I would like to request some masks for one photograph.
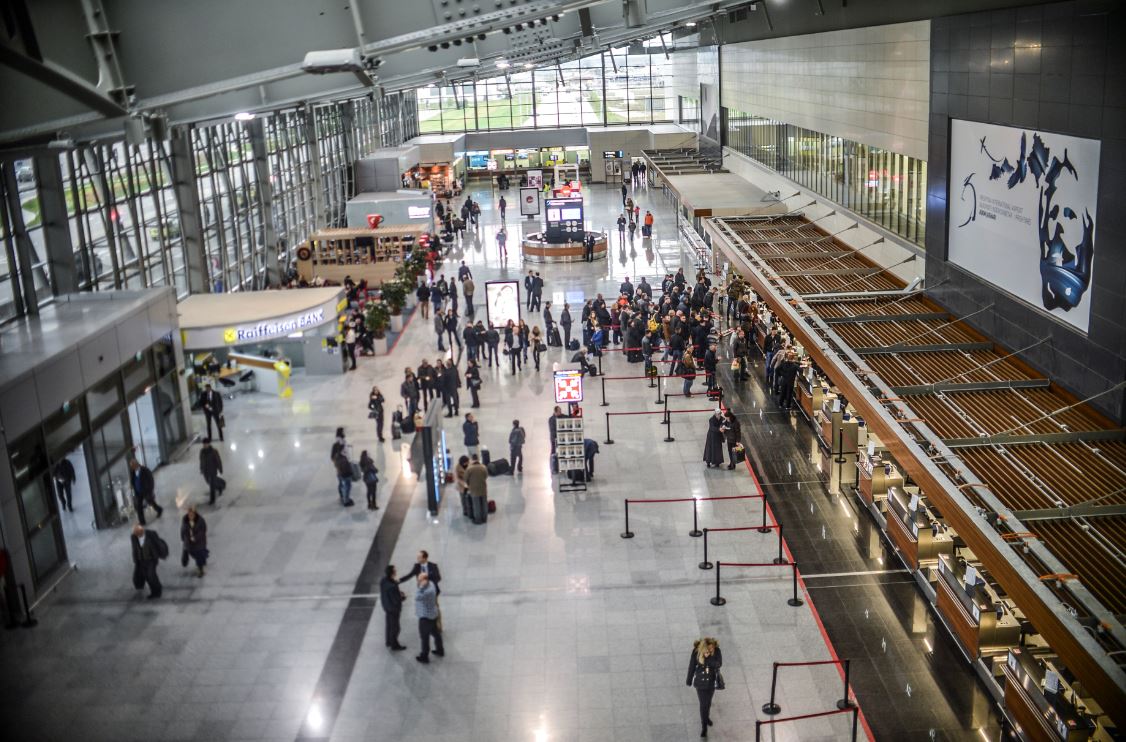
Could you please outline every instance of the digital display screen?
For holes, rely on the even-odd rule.
[[[582,220],[582,208],[566,208],[562,210],[562,220],[566,221],[573,220]]]
[[[548,208],[546,212],[547,216],[547,220],[553,222],[557,222],[561,220],[561,214],[562,210],[558,208]]]
[[[519,322],[520,318],[520,312],[519,281],[488,281],[486,285],[486,299],[487,319],[490,327],[504,327],[508,321]]]
[[[470,153],[468,156],[468,165],[470,168],[481,169],[485,168],[489,158],[487,152],[481,152],[479,153]]]

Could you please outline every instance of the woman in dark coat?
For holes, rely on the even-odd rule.
[[[725,412],[725,418],[721,427],[727,447],[729,459],[728,469],[735,469],[736,465],[735,446],[741,442],[741,425],[732,410],[729,407]]]
[[[365,449],[361,454],[359,464],[361,472],[361,477],[366,489],[367,507],[368,510],[378,510],[376,498],[378,481],[378,469],[375,465],[374,461]]]
[[[702,730],[700,737],[707,737],[708,727],[712,725],[710,717],[710,709],[715,690],[724,688],[720,671],[722,664],[722,656],[717,642],[714,638],[706,637],[696,641],[691,655],[686,684],[695,687],[698,697]]]
[[[709,426],[706,438],[706,442],[702,458],[709,468],[719,466],[724,463],[723,449],[724,443],[724,435],[722,431],[724,420],[722,410],[717,408],[714,415],[709,418]]]
[[[369,417],[374,420],[378,439],[380,442],[384,442],[383,430],[384,422],[384,398],[377,386],[373,386],[369,395],[368,410],[369,408]]]
[[[479,364],[474,360],[468,360],[465,375],[465,383],[471,394],[472,401],[471,408],[477,408],[480,406],[479,397],[479,391],[482,385]]]
[[[207,548],[207,528],[205,520],[198,513],[194,505],[188,509],[182,520],[181,529],[181,538],[183,546],[183,551],[181,560],[183,567],[187,566],[189,557],[195,561],[197,568],[197,577],[203,577],[209,552]]]

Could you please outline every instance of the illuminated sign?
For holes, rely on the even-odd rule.
[[[426,206],[407,206],[408,218],[413,219],[424,219],[430,217],[430,207]]]
[[[490,327],[504,327],[509,320],[518,323],[520,319],[520,311],[519,282],[512,280],[506,281],[492,281],[486,282],[486,300],[487,320]]]
[[[233,344],[272,338],[288,335],[300,330],[318,325],[325,321],[325,313],[323,307],[305,313],[284,318],[224,329],[224,341],[228,344]]]
[[[579,403],[583,401],[582,371],[576,369],[558,371],[554,372],[554,386],[555,400],[557,404],[572,403]]]

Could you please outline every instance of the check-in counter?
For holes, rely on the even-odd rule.
[[[825,395],[829,392],[828,383],[809,371],[809,361],[807,360],[802,363],[802,368],[795,383],[795,393],[798,403],[798,409],[808,422],[812,423],[814,416],[814,412],[822,407]]]
[[[893,463],[877,453],[870,455],[865,451],[861,451],[858,455],[858,481],[857,490],[864,502],[870,505],[886,500],[890,488],[904,486],[903,476],[895,467]]]
[[[916,570],[922,567],[933,566],[940,556],[953,554],[953,539],[931,514],[918,496],[908,492],[900,485],[888,488],[886,498],[888,535],[909,567]]]
[[[982,579],[976,568],[972,568],[973,585],[967,586],[967,566],[949,555],[943,554],[938,559],[939,578],[936,588],[936,608],[947,624],[958,642],[971,659],[1006,651],[1018,644],[1020,639],[1020,626],[1016,618],[999,606],[1001,602],[995,590]]]
[[[1009,650],[1003,670],[1005,681],[1005,708],[1020,727],[1023,738],[1035,742],[1083,742],[1090,739],[1096,728],[1094,720],[1076,708],[1074,691],[1055,667],[1051,657],[1040,658],[1024,648],[1015,647]]]
[[[815,410],[813,422],[817,441],[816,450],[812,452],[821,474],[828,479],[829,491],[834,494],[841,493],[843,487],[857,485],[857,459],[860,431],[859,421],[853,412],[841,410],[838,396],[830,392],[824,394],[820,409]]]

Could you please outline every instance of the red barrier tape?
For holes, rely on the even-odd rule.
[[[609,416],[636,415],[664,414],[664,410],[658,410],[654,411],[625,412],[611,412],[603,413]]]
[[[851,707],[843,709],[836,709],[829,711],[807,714],[789,717],[776,718],[770,719],[756,720],[757,724],[767,725],[797,720],[801,720],[845,713],[852,713],[857,710],[854,708]]]
[[[757,495],[744,495],[742,496],[721,496],[702,498],[686,498],[664,499],[631,499],[627,498],[625,502],[634,503],[652,503],[683,502],[700,501],[723,500],[748,499],[756,499],[762,496]]]
[[[737,531],[760,530],[761,526],[754,527],[745,527],[713,528],[705,528],[704,530],[710,533],[719,532]],[[780,526],[775,525],[771,526],[764,527],[771,530],[776,530]]]
[[[681,375],[669,374],[671,375],[644,376],[622,377],[611,377],[605,376],[592,378],[609,381],[620,380],[634,380],[654,378],[688,378],[688,375]],[[692,378],[696,378],[700,376],[706,377],[712,375],[707,372],[699,372],[691,377]]]
[[[740,563],[718,562],[716,564],[723,566],[746,567],[780,567],[782,566],[791,568],[795,566],[792,562],[785,562],[780,564],[770,563]]]
[[[774,665],[780,667],[803,666],[823,665],[834,664],[844,664],[844,661],[837,659],[833,660],[814,661],[796,662],[775,662]]]

